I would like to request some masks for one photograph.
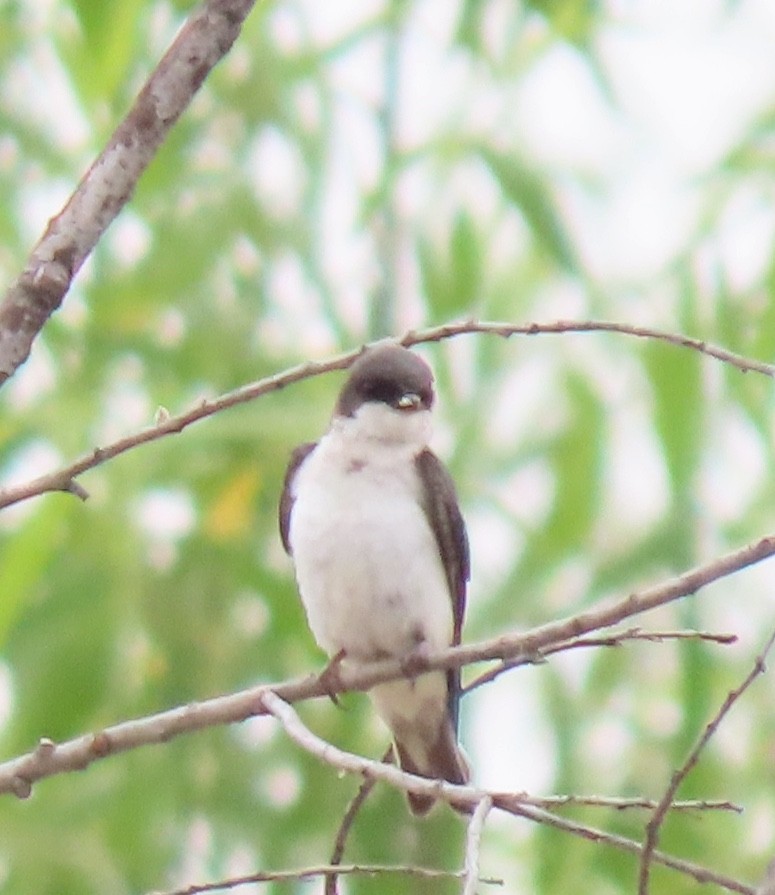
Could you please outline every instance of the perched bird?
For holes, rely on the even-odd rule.
[[[313,636],[335,662],[361,664],[387,658],[411,659],[413,655],[433,652],[460,642],[469,572],[468,541],[453,482],[444,466],[428,446],[434,397],[432,371],[420,357],[399,345],[387,344],[368,349],[354,364],[336,404],[329,429],[318,442],[301,445],[291,455],[280,503],[280,530],[284,548],[293,558],[298,586]],[[460,680],[459,669],[376,685],[369,693],[377,711],[391,731],[400,765],[406,772],[459,784],[468,782],[469,770],[456,738]],[[408,794],[412,812],[423,815],[434,805],[432,796]]]

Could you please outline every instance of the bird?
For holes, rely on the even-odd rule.
[[[318,441],[300,445],[291,454],[280,499],[279,524],[282,543],[293,562],[299,592],[313,637],[330,658],[329,670],[346,663],[353,668],[389,658],[410,662],[413,656],[429,654],[460,643],[470,569],[468,536],[451,475],[428,445],[432,428],[431,411],[435,400],[432,369],[418,354],[390,341],[365,349],[352,366],[336,403],[328,429]],[[389,729],[400,768],[412,774],[462,785],[469,782],[471,770],[457,739],[460,670],[430,672],[374,686],[368,693],[377,712]],[[427,794],[407,793],[410,809],[416,815],[425,815],[437,801]]]

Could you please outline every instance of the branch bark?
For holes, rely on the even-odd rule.
[[[462,895],[476,895],[479,878],[479,872],[482,835],[486,818],[493,806],[492,798],[488,794],[480,800],[470,819],[467,832],[464,871],[464,883]]]
[[[265,713],[264,696],[270,690],[288,703],[330,695],[330,683],[310,675],[302,679],[257,687],[176,708],[151,716],[123,722],[95,733],[86,734],[61,744],[44,738],[31,752],[0,764],[0,793],[12,793],[22,798],[27,797],[36,781],[57,774],[85,768],[95,761],[139,746],[163,743],[174,737],[208,727],[242,721],[252,716]],[[565,643],[571,648],[575,639],[594,630],[609,627],[633,616],[695,593],[705,586],[775,554],[775,534],[616,602],[521,633],[509,633],[487,641],[450,648],[431,656],[418,658],[412,675],[490,660],[528,665],[547,647]],[[357,668],[341,667],[339,692],[364,691],[379,683],[407,676],[401,661],[385,660]]]
[[[638,842],[551,814],[540,809],[524,805],[519,796],[486,792],[473,786],[462,786],[418,777],[391,766],[343,751],[318,737],[303,724],[296,712],[273,692],[267,691],[263,698],[268,710],[279,720],[289,737],[301,747],[338,770],[367,776],[383,781],[404,791],[416,792],[443,799],[457,806],[469,806],[472,810],[481,808],[481,820],[491,807],[563,830],[568,833],[636,855],[642,854],[644,847]],[[753,887],[697,864],[655,850],[650,854],[651,861],[685,874],[699,882],[715,884],[730,891],[750,895],[755,895]]]
[[[274,882],[281,883],[295,882],[304,883],[318,877],[328,879],[334,875],[379,877],[390,874],[396,874],[428,880],[452,880],[462,878],[459,872],[412,866],[401,866],[352,864],[350,865],[315,865],[294,870],[263,871],[208,883],[193,884],[175,890],[155,891],[152,895],[200,895],[206,893],[230,890],[253,884]],[[480,879],[479,882],[490,885],[501,885],[503,881],[495,879]]]
[[[0,305],[0,387],[28,357],[34,340],[52,313],[61,305],[74,277],[107,228],[130,198],[139,178],[160,147],[172,126],[186,108],[210,71],[232,46],[255,0],[207,0],[188,20],[138,95],[130,111],[116,129],[104,150],[91,166],[62,210],[51,220],[17,280],[10,285]]]
[[[646,834],[640,864],[638,895],[648,895],[651,861],[659,840],[659,832],[676,794],[683,781],[698,762],[702,751],[707,745],[728,713],[745,692],[766,669],[765,661],[775,641],[775,631],[769,637],[761,652],[756,657],[753,667],[741,684],[736,688],[729,692],[721,706],[706,727],[681,767],[673,773],[671,780],[646,827]]]
[[[139,446],[182,431],[194,423],[227,409],[250,401],[316,375],[346,369],[363,352],[361,347],[319,362],[308,362],[233,390],[214,400],[204,400],[192,408],[178,415],[161,414],[156,424],[103,447],[98,447],[66,466],[25,483],[0,489],[0,509],[49,492],[63,491],[73,493],[84,499],[89,495],[76,480],[77,476]],[[655,340],[700,353],[744,371],[775,377],[775,366],[745,357],[685,335],[606,321],[556,321],[545,323],[518,324],[469,320],[418,331],[410,331],[396,341],[408,347],[469,334],[488,334],[506,338],[519,335],[605,332]],[[0,306],[0,360],[2,356],[2,306]]]

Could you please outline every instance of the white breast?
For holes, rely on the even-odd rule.
[[[418,446],[407,440],[373,439],[366,444],[359,436],[356,420],[347,420],[327,434],[304,462],[294,481],[295,502],[290,521],[290,536],[298,584],[311,629],[321,647],[332,656],[343,649],[353,660],[405,655],[425,642],[432,651],[450,644],[452,634],[452,605],[436,541],[419,501],[420,486],[413,460]]]

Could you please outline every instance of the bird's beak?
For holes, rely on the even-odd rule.
[[[398,409],[411,411],[419,409],[422,405],[422,399],[417,393],[408,393],[401,396],[398,401],[397,404]]]

